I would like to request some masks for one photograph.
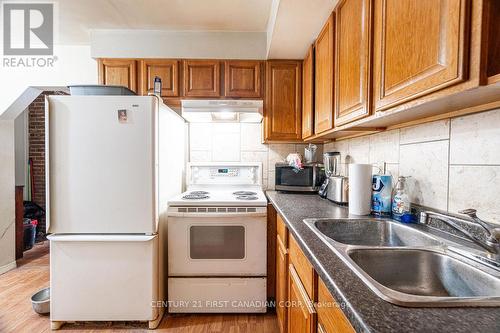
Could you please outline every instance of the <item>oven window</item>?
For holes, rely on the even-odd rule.
[[[296,170],[291,167],[281,167],[276,169],[276,185],[289,186],[301,186],[306,187],[315,186],[312,184],[313,174],[313,168],[305,168],[301,170]]]
[[[245,255],[245,228],[242,226],[190,226],[190,255],[191,259],[244,259]]]

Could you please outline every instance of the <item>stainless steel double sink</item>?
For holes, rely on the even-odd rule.
[[[464,246],[444,238],[419,230],[416,226],[406,225],[392,220],[369,218],[367,219],[309,219],[303,220],[347,265],[373,292],[386,301],[403,306],[414,307],[494,306],[500,306],[500,270],[491,265],[487,265],[471,256],[464,255]]]

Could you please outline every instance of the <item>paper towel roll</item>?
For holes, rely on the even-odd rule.
[[[369,215],[371,211],[372,174],[372,164],[349,164],[349,214],[360,215]]]

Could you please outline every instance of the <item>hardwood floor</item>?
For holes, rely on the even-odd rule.
[[[40,289],[49,286],[49,245],[47,241],[42,244],[36,244],[33,249],[25,253],[24,258],[18,261],[18,267],[0,276],[0,332],[22,332],[33,333],[50,332],[50,326],[49,317],[36,314],[31,307],[30,296]],[[261,315],[257,314],[214,314],[186,315],[165,315],[156,332],[174,333],[274,333],[279,331],[275,313]],[[145,323],[96,322],[92,323],[67,324],[62,327],[61,332],[149,332]]]

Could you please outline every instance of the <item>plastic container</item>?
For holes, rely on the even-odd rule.
[[[385,174],[377,174],[372,176],[372,213],[376,216],[391,216],[392,188],[392,176]]]
[[[406,188],[406,181],[407,177],[400,176],[396,185],[395,192],[392,202],[392,215],[393,219],[397,220],[404,223],[411,223],[412,221],[410,209],[410,200]]]
[[[23,229],[24,233],[23,240],[23,250],[25,251],[30,249],[34,246],[36,237],[36,227],[38,223],[38,220],[24,219],[23,222]]]
[[[128,88],[123,86],[103,85],[71,85],[69,87],[71,95],[135,95],[137,94]]]

